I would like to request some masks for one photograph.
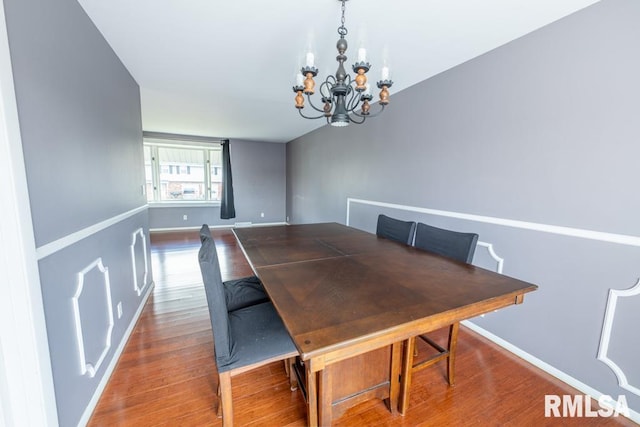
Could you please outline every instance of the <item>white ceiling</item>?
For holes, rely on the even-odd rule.
[[[320,72],[316,80],[317,85],[337,68],[335,44],[338,38],[341,3],[337,0],[78,0],[84,9],[140,86],[143,130],[148,131],[278,142],[287,142],[325,124],[323,120],[304,120],[295,109],[292,87],[307,50],[312,49]],[[359,47],[366,47],[372,68],[368,74],[370,82],[378,80],[383,61],[389,65],[394,83],[389,108],[393,108],[393,94],[596,2],[590,0],[347,0],[346,9],[348,72]]]

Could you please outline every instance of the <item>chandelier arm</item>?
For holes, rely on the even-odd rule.
[[[314,117],[304,115],[302,112],[302,109],[298,109],[299,113],[303,118],[308,119],[318,119],[324,117],[325,117],[324,114]]]
[[[330,86],[332,86],[332,83],[328,81],[328,77],[320,86],[320,87],[319,91],[322,96],[326,98],[331,98],[331,93]]]
[[[359,106],[360,102],[360,93],[355,88],[355,81],[351,79],[349,74],[345,83],[348,84],[350,97],[347,103],[347,107],[348,111],[352,112]]]
[[[309,105],[315,110],[319,112],[324,113],[324,110],[322,109],[317,108],[312,102],[311,95],[307,93],[307,97]]]
[[[330,75],[329,75],[320,85],[319,91],[321,96],[328,99],[332,100],[333,97],[332,94],[331,88],[336,85],[336,80],[334,76]]]
[[[354,89],[352,88],[351,92],[351,96],[347,104],[347,107],[348,111],[353,112],[359,105],[361,100],[360,97],[360,93]]]
[[[362,118],[363,119],[359,121],[357,120],[353,120],[355,119],[351,116],[349,116],[349,120],[353,123],[357,124],[361,124],[365,122],[366,118],[366,116],[362,116],[355,114],[357,116]]]
[[[372,118],[377,116],[383,112],[385,108],[385,105],[381,105],[381,106],[380,110],[375,113],[364,115],[362,115],[360,114],[355,111],[353,111],[353,115],[364,118]]]

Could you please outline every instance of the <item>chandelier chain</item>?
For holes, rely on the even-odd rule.
[[[341,10],[342,14],[341,19],[341,25],[338,29],[338,33],[343,39],[347,34],[348,32],[345,26],[345,4],[346,0],[342,0],[342,5]]]

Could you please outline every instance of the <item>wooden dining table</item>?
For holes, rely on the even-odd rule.
[[[336,223],[310,224],[235,228],[234,233],[252,268],[263,284],[300,354],[296,369],[299,375],[300,386],[307,403],[307,417],[309,426],[328,425],[350,407],[373,398],[383,399],[393,414],[404,414],[408,406],[411,378],[411,361],[415,336],[510,305],[522,303],[525,294],[538,289],[536,285],[391,241],[361,230]]]

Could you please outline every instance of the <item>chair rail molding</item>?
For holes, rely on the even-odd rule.
[[[74,319],[78,349],[77,347],[80,365],[80,374],[93,378],[104,360],[111,346],[111,341],[114,324],[111,296],[111,289],[108,269],[103,264],[101,258],[98,258],[82,270],[77,273],[77,288],[72,300]],[[88,361],[85,346],[85,341],[82,328],[82,320],[80,310],[80,298],[82,293],[85,288],[85,275],[95,268],[98,269],[102,276],[105,295],[104,301],[105,305],[107,321],[104,346],[100,354],[95,361]]]
[[[411,206],[347,197],[346,225],[349,225],[350,209],[352,203],[363,204],[410,211],[434,215],[492,224],[562,235],[632,246],[640,247],[640,236],[635,236],[611,233],[568,227],[501,218],[464,213]]]
[[[636,297],[640,296],[640,278],[632,288],[622,290],[614,289],[609,289],[609,293],[605,313],[605,317],[597,357],[597,359],[604,363],[615,373],[620,387],[640,397],[640,388],[630,384],[622,368],[609,357],[608,353],[611,336],[614,326],[614,322],[618,299],[623,298]]]
[[[36,248],[36,253],[39,260],[43,259],[84,239],[90,236],[108,228],[122,221],[148,209],[148,205],[145,204],[129,211],[115,216],[70,234],[52,242],[43,245]]]
[[[146,243],[146,237],[143,228],[139,228],[132,233],[132,242],[130,246],[134,289],[138,296],[142,295],[144,289],[147,285],[148,275],[148,263]],[[144,267],[144,272],[141,285],[139,284],[138,277],[138,272],[136,266],[136,252],[135,248],[138,241],[138,237],[139,235],[142,248]]]

